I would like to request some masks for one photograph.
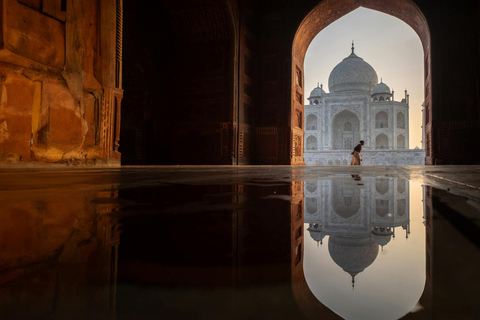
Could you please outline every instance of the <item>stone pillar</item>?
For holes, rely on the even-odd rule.
[[[111,162],[120,162],[120,155],[119,151],[121,102],[123,97],[122,82],[122,48],[123,26],[123,5],[122,0],[100,0],[100,59],[101,63],[100,74],[100,81],[103,87],[104,93],[102,105],[102,144],[105,157]]]

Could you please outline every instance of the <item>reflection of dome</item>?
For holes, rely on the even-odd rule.
[[[330,255],[334,262],[353,277],[372,264],[375,260],[378,254],[379,249],[377,243],[372,241],[371,237],[357,238],[350,238],[335,236],[330,236],[328,246]]]
[[[329,89],[331,93],[346,91],[367,91],[376,86],[378,82],[378,78],[376,73],[372,66],[366,62],[361,58],[354,54],[352,45],[352,53],[335,67],[330,74],[329,79]]]
[[[321,232],[321,226],[317,224],[309,224],[309,228],[307,229],[309,232],[312,239],[318,242],[323,242],[323,238],[326,236]]]
[[[376,234],[372,237],[374,237],[374,241],[379,244],[379,245],[383,247],[384,246],[389,243],[391,239],[391,235],[390,234],[386,235],[388,234],[382,235]]]
[[[377,84],[373,90],[373,94],[379,94],[383,93],[390,94],[390,89],[385,83],[381,82],[378,85]]]

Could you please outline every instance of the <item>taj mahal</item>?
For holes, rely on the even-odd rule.
[[[379,84],[377,74],[372,66],[354,53],[354,46],[352,42],[351,54],[334,67],[328,78],[329,93],[325,92],[322,85],[318,85],[313,90],[308,98],[309,104],[305,106],[306,139],[304,156],[306,165],[343,165],[350,164],[351,157],[350,153],[360,140],[366,141],[362,151],[363,165],[424,165],[425,151],[418,148],[409,149],[409,97],[407,89],[401,101],[395,101],[394,92],[381,80]]]

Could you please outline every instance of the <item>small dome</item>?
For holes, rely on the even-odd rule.
[[[328,83],[330,92],[357,91],[369,91],[378,84],[378,78],[376,72],[372,66],[356,55],[353,52],[335,67],[330,74]]]
[[[315,98],[319,98],[323,96],[323,95],[327,93],[324,91],[322,87],[318,86],[312,90],[310,94],[309,99]]]
[[[390,88],[384,83],[382,82],[381,81],[378,85],[377,84],[373,90],[373,94],[391,94]]]

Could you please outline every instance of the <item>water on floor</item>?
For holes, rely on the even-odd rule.
[[[464,319],[479,318],[480,276],[479,203],[427,185],[419,179],[409,180],[397,172],[375,171],[333,173],[327,169],[287,167],[190,168],[149,168],[62,170],[3,170],[0,174],[0,319],[357,319],[447,319],[455,316]]]

